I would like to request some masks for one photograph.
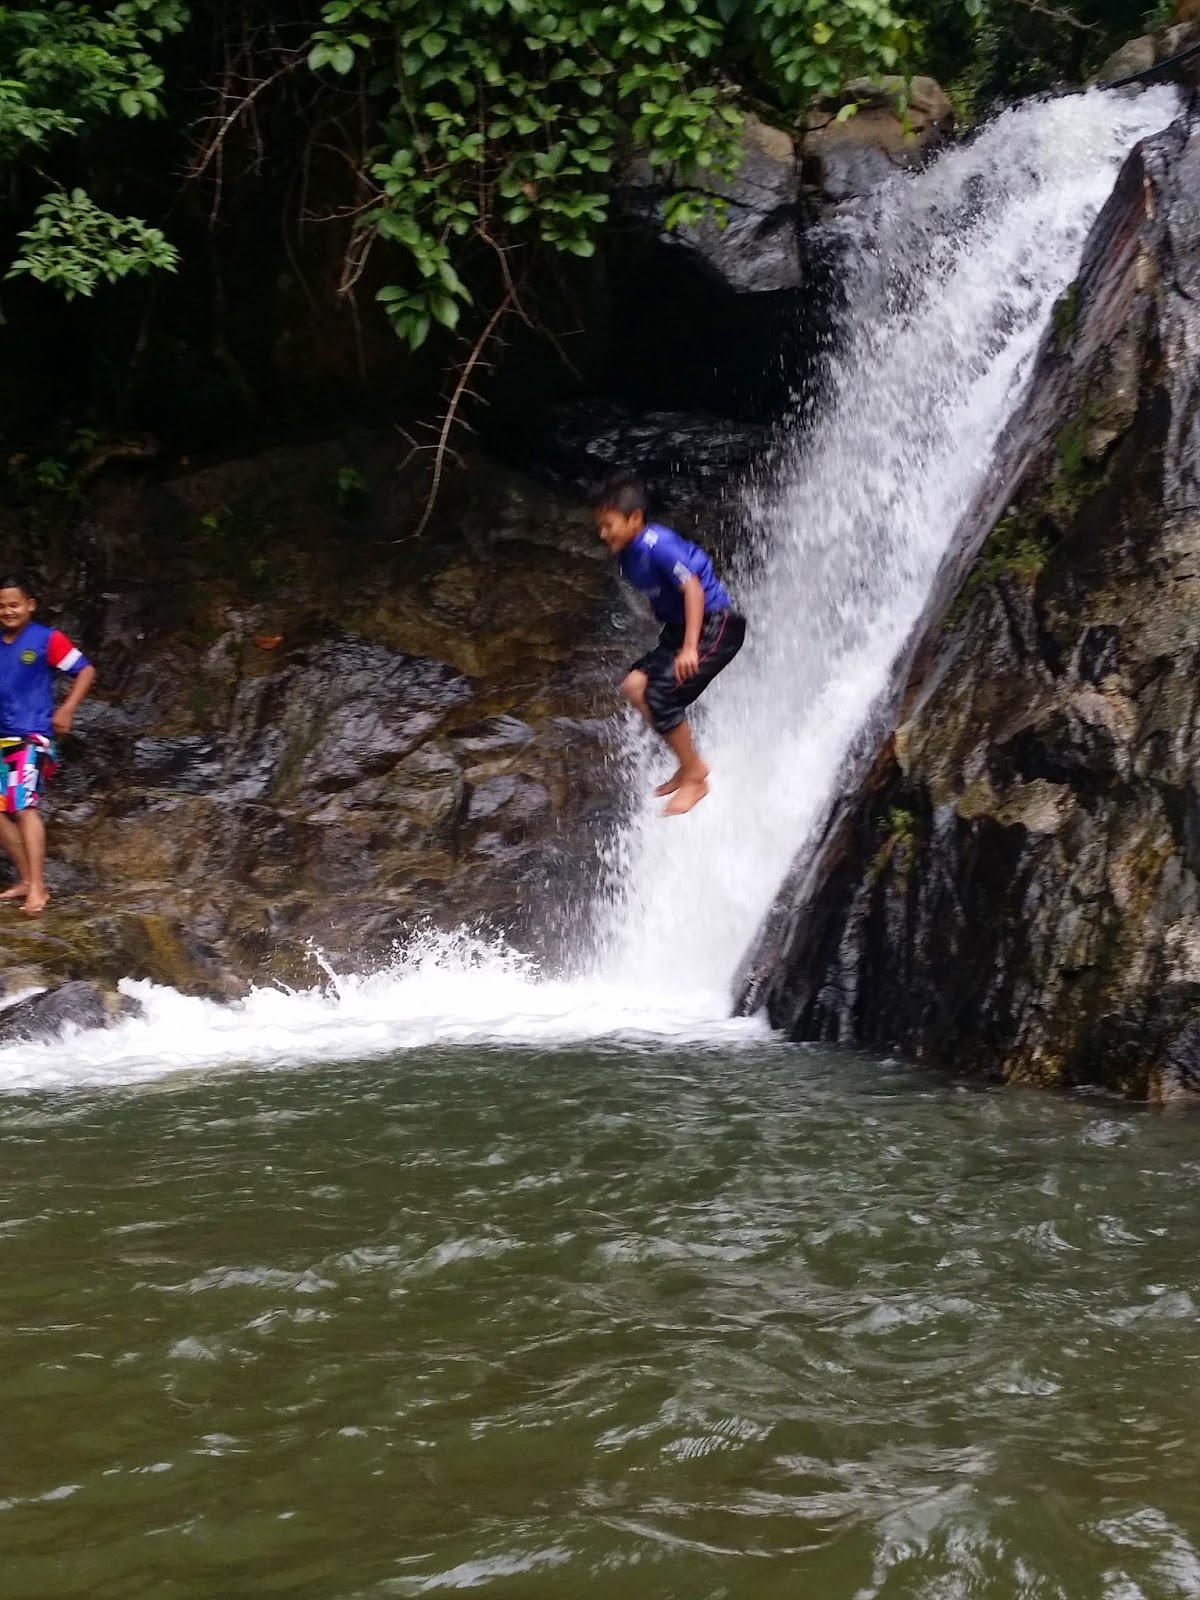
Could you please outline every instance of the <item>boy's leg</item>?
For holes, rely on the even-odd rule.
[[[699,670],[681,684],[668,683],[657,690],[660,712],[668,717],[691,705],[738,653],[744,641],[746,629],[744,618],[739,613],[727,612],[707,615],[701,632]],[[661,796],[678,796],[664,810],[665,816],[685,813],[707,794],[708,767],[695,751],[688,725],[684,722],[663,736],[681,759],[676,773],[655,791]]]
[[[45,829],[40,815],[35,808],[27,808],[17,813],[16,824],[28,868],[28,888],[26,893],[24,910],[27,915],[38,915],[45,909],[49,897],[44,877],[44,868],[46,849]]]
[[[653,727],[653,719],[646,697],[648,677],[645,672],[635,667],[629,671],[619,687],[623,696],[638,712],[649,726]]]
[[[674,777],[659,789],[661,793],[670,795],[669,803],[664,809],[664,815],[681,815],[691,810],[708,792],[709,769],[695,748],[688,722],[684,720],[675,727],[661,735],[678,760],[678,770]]]
[[[44,910],[49,898],[44,876],[46,846],[44,825],[37,809],[42,782],[54,772],[54,750],[49,740],[29,738],[15,750],[7,750],[3,764],[2,823],[0,843],[16,865],[20,881],[5,897],[11,899],[23,898],[25,914],[37,916]]]
[[[654,793],[658,798],[675,794],[682,785],[690,765],[693,769],[697,758],[691,743],[690,732],[685,721],[679,728],[661,736],[677,757],[678,765],[673,775],[655,788]],[[621,693],[638,712],[650,728],[654,730],[654,716],[646,697],[649,680],[647,673],[637,668],[631,670],[621,684]],[[682,734],[686,740],[686,752],[676,746],[683,744]],[[703,767],[703,774],[706,779],[708,769]]]
[[[17,883],[0,894],[0,901],[24,900],[29,888],[29,864],[19,828],[13,818],[0,813],[0,846],[10,858],[17,874]]]
[[[625,683],[636,676],[642,683],[631,686],[640,694],[637,700],[628,695],[653,730],[658,733],[677,759],[676,771],[653,791],[659,797],[671,797],[663,815],[678,815],[689,811],[707,792],[708,768],[695,749],[689,726],[679,704],[680,690],[674,679],[674,659],[673,654],[654,676],[640,672],[630,674]]]

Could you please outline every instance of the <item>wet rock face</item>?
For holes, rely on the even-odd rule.
[[[1160,66],[1163,70],[1154,74],[1155,81],[1176,81],[1194,88],[1200,83],[1200,59],[1194,56],[1181,62],[1175,59],[1200,43],[1200,24],[1192,0],[1183,0],[1176,8],[1176,19],[1174,24],[1127,41],[1103,62],[1093,80],[1101,85],[1124,80],[1137,74],[1146,74]]]
[[[742,130],[742,162],[731,179],[712,179],[710,192],[725,201],[725,226],[720,226],[715,218],[661,233],[669,247],[686,251],[727,287],[739,293],[756,293],[798,287],[804,280],[800,246],[796,153],[791,135],[747,113]],[[662,204],[668,190],[648,168],[635,168],[622,192],[623,206],[629,214],[662,228]]]
[[[902,677],[894,731],[795,876],[749,966],[747,996],[794,1036],[891,1045],[944,1066],[1048,1083],[1098,1083],[1143,1097],[1200,1089],[1200,438],[1196,426],[1200,388],[1200,138],[1175,127],[1134,153],[1091,237],[1080,278],[1059,304],[1025,405],[1002,443],[993,475],[966,520]]]
[[[504,934],[551,960],[582,938],[604,847],[625,801],[611,751],[619,717],[615,680],[650,632],[626,605],[586,507],[482,461],[460,474],[419,547],[396,544],[397,508],[382,499],[378,524],[346,526],[327,490],[338,462],[301,448],[174,479],[162,489],[140,481],[94,514],[110,541],[131,551],[57,614],[99,664],[99,691],[82,707],[49,798],[51,909],[34,923],[10,905],[0,941],[0,993],[68,980],[140,977],[219,997],[237,993],[249,982],[319,982],[318,952],[343,970],[374,967],[418,927],[470,925]],[[206,541],[216,506],[232,531],[216,556]]]
[[[588,501],[607,479],[635,464],[651,496],[654,512],[710,548],[727,550],[736,539],[742,514],[741,493],[747,476],[771,446],[775,430],[762,423],[738,422],[706,413],[653,411],[630,415],[613,406],[590,406],[585,410],[565,408],[547,418],[538,442],[538,473],[563,491]]]
[[[850,83],[839,98],[818,100],[809,113],[802,144],[801,183],[809,213],[819,215],[865,196],[898,171],[913,166],[950,137],[955,123],[950,100],[935,79],[917,76],[908,84],[908,106],[901,110],[905,81],[890,77],[877,84],[865,79]],[[854,114],[844,115],[851,106]]]

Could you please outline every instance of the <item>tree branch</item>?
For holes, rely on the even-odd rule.
[[[512,307],[512,296],[507,290],[479,335],[460,373],[442,422],[434,455],[433,474],[420,520],[408,538],[416,539],[423,533],[432,515],[440,488],[450,436],[462,399],[467,392],[470,376],[479,362],[499,323]]]

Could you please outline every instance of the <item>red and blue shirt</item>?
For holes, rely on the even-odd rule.
[[[620,572],[629,582],[647,594],[656,618],[664,624],[684,624],[685,614],[681,592],[690,577],[698,578],[703,588],[705,614],[731,609],[728,593],[716,577],[709,557],[702,549],[661,524],[648,524],[617,557]]]
[[[25,737],[31,734],[51,736],[54,706],[53,673],[55,668],[74,678],[90,663],[61,631],[32,621],[26,624],[11,642],[0,637],[0,737]]]

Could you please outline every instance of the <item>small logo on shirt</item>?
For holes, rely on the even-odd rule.
[[[656,545],[658,541],[658,533],[651,531],[646,531],[643,537],[643,542],[645,546],[652,547]]]
[[[21,652],[20,659],[23,664],[27,665],[31,665],[35,663],[37,659],[36,651],[31,649],[27,649]]]

